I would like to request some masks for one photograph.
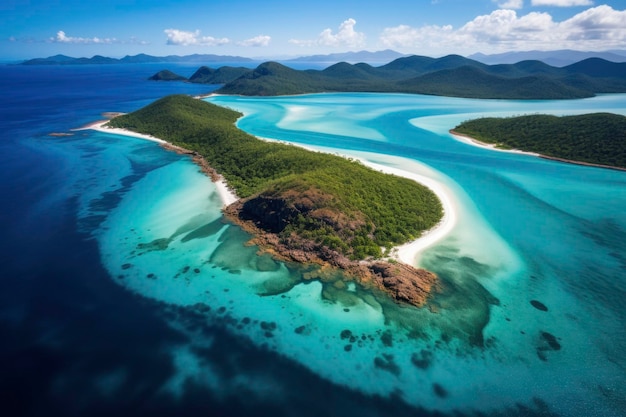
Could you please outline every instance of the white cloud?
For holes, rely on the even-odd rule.
[[[119,43],[118,39],[112,38],[101,38],[97,37],[89,38],[77,37],[67,36],[64,31],[58,31],[55,37],[49,39],[52,42],[58,43],[79,44],[108,44]]]
[[[229,38],[216,38],[209,36],[200,36],[200,31],[198,30],[192,32],[175,29],[167,29],[163,31],[167,36],[167,45],[179,45],[186,46],[193,45],[214,46],[218,46],[230,43]]]
[[[48,39],[45,42],[61,43],[68,44],[131,44],[148,45],[149,42],[140,40],[134,37],[133,37],[128,40],[121,40],[114,38],[106,38],[94,37],[90,38],[69,36],[62,30],[57,32],[56,36]],[[34,42],[42,42],[31,39],[17,39],[12,36],[12,41],[18,41],[31,43]]]
[[[621,11],[617,11],[606,5],[602,5],[597,7],[586,10],[565,21],[561,24],[564,33],[567,37],[567,39],[576,42],[585,40],[596,43],[606,42],[608,47],[617,46],[623,47],[626,42],[626,10]]]
[[[288,42],[302,46],[323,46],[340,47],[344,46],[353,48],[358,47],[363,47],[365,44],[365,33],[355,31],[356,20],[350,18],[341,23],[336,34],[335,35],[329,27],[321,32],[316,40],[297,40],[293,39]]]
[[[415,28],[404,25],[384,29],[380,36],[380,42],[387,47],[401,49],[411,49],[413,53],[437,52],[446,53],[455,52],[459,53],[480,51],[491,52],[510,50],[553,49],[604,50],[615,48],[623,48],[626,44],[626,10],[618,11],[608,6],[604,5],[585,10],[569,19],[559,22],[554,21],[550,14],[533,12],[519,17],[515,10],[505,9],[496,10],[488,15],[479,16],[457,29],[447,26],[426,26]]]
[[[562,7],[583,6],[588,6],[593,5],[593,1],[589,0],[531,0],[531,4],[534,6],[553,6]]]
[[[524,1],[522,0],[492,0],[493,2],[497,4],[499,8],[506,9],[520,9],[523,7]]]
[[[242,41],[241,41],[236,44],[240,46],[253,47],[264,47],[268,46],[271,40],[271,37],[266,35],[258,35],[258,36]]]

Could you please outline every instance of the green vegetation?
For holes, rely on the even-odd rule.
[[[211,166],[224,176],[227,182],[248,205],[250,214],[256,212],[256,219],[264,220],[265,228],[278,233],[285,240],[295,234],[320,246],[335,250],[354,259],[383,256],[381,247],[391,247],[419,237],[422,232],[436,225],[442,215],[442,206],[433,192],[411,180],[374,171],[358,162],[332,155],[308,151],[295,146],[262,141],[238,129],[234,124],[241,114],[237,112],[185,96],[169,96],[133,113],[110,120],[110,125],[156,136],[203,155]],[[278,217],[271,218],[271,213],[278,213]]]
[[[226,94],[255,95],[286,95],[325,92],[375,92],[406,93],[493,99],[568,99],[590,97],[598,93],[611,93],[626,92],[626,63],[615,63],[599,59],[590,59],[562,68],[552,67],[538,61],[526,61],[509,65],[488,65],[456,55],[450,55],[439,59],[417,56],[400,58],[380,67],[373,67],[364,63],[353,65],[344,62],[333,65],[321,71],[313,70],[295,70],[275,62],[264,63],[226,84],[218,92]]]
[[[548,115],[534,115],[506,118],[485,118],[467,121],[456,127],[454,131],[471,137],[483,142],[495,144],[500,147],[513,148],[542,154],[547,156],[581,162],[626,168],[626,117],[608,113],[596,113],[581,115],[560,117]]]
[[[160,81],[186,81],[187,79],[186,77],[179,75],[168,70],[161,70],[149,78],[149,80]]]
[[[201,66],[188,80],[193,83],[208,84],[221,84],[233,81],[251,70],[247,69],[249,68],[224,66],[217,69],[213,69],[206,66]]]

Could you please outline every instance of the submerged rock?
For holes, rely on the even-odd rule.
[[[440,290],[437,276],[432,272],[400,263],[394,263],[378,260],[374,261],[352,260],[338,251],[293,233],[287,237],[279,235],[294,218],[310,209],[311,201],[326,198],[322,195],[307,195],[297,205],[277,198],[257,197],[244,201],[240,200],[225,208],[224,213],[232,221],[254,236],[253,243],[280,260],[301,263],[327,265],[344,271],[345,279],[352,279],[368,287],[374,287],[386,293],[398,302],[420,307],[425,305],[431,294]],[[340,217],[335,219],[333,227],[356,228],[356,224]]]
[[[547,306],[546,306],[542,303],[536,300],[531,300],[530,303],[532,306],[538,310],[542,311],[547,312],[548,310]]]

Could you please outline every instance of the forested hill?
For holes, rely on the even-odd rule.
[[[234,125],[240,113],[185,96],[169,96],[133,113],[112,119],[110,125],[157,136],[205,158],[208,163],[221,174],[242,199],[228,206],[224,211],[229,218],[254,234],[258,244],[285,260],[328,265],[343,270],[345,279],[355,279],[366,287],[382,290],[398,301],[419,307],[424,305],[432,292],[440,288],[433,273],[410,266],[377,259],[384,255],[381,248],[388,248],[413,240],[438,223],[443,215],[441,203],[432,191],[412,180],[375,171],[358,162],[333,155],[309,151],[295,146],[262,141],[243,132]]]
[[[454,132],[470,136],[482,142],[493,143],[500,147],[511,148],[538,153],[546,156],[585,163],[603,165],[614,167],[626,168],[626,116],[607,113],[590,114],[560,117],[548,115],[532,115],[508,118],[484,118],[467,121],[454,128]]]
[[[378,257],[382,255],[381,248],[395,246],[419,237],[422,232],[436,225],[442,215],[441,204],[433,192],[411,180],[378,172],[358,163],[338,156],[308,151],[294,146],[262,141],[238,129],[234,124],[240,114],[231,110],[185,96],[171,96],[160,100],[136,112],[112,119],[110,125],[156,136],[184,148],[201,154],[215,170],[224,176],[227,182],[245,202],[244,210],[268,231],[274,232],[287,239],[296,235],[309,241],[319,249],[336,251],[349,258],[360,259],[370,256]]]
[[[322,70],[295,70],[275,62],[266,62],[227,83],[217,91],[224,94],[261,95],[267,96],[325,92],[389,92],[423,94],[475,98],[500,99],[569,99],[590,97],[600,93],[626,93],[626,63],[615,63],[600,59],[592,58],[561,68],[550,66],[539,61],[524,61],[516,64],[488,65],[456,55],[451,55],[438,59],[420,56],[402,57],[382,66],[376,67],[363,63],[357,64],[339,63]]]

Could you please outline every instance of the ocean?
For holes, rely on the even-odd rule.
[[[604,95],[585,100],[551,101],[476,100],[396,94],[325,94],[268,98],[215,96],[206,100],[242,111],[239,127],[255,135],[345,155],[431,178],[450,193],[457,221],[451,232],[424,251],[413,262],[438,273],[445,288],[425,310],[398,306],[385,297],[312,268],[277,262],[247,244],[250,236],[223,220],[215,187],[188,158],[163,150],[154,142],[75,128],[101,118],[101,112],[131,112],[166,94],[206,94],[215,87],[175,82],[148,82],[160,65],[124,65],[44,67],[0,66],[3,97],[0,114],[1,277],[0,306],[0,389],[4,415],[128,415],[146,412],[155,415],[279,416],[580,415],[616,416],[626,414],[626,330],[626,273],[626,173],[553,162],[531,156],[481,149],[456,140],[447,131],[468,118],[536,113],[571,114],[605,111],[626,114],[626,95]],[[167,64],[173,71],[190,76],[195,66]]]

